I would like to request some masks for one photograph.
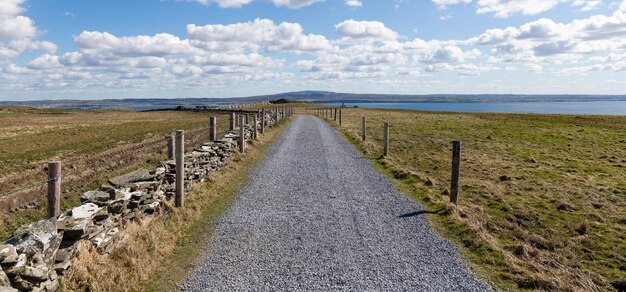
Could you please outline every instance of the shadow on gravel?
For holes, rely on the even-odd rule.
[[[398,216],[398,218],[408,218],[417,216],[425,214],[437,214],[440,210],[433,211],[421,210],[420,211],[416,211],[414,212],[408,213],[401,215]]]

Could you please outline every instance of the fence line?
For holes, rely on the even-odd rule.
[[[451,203],[458,204],[458,199],[460,191],[460,180],[461,172],[460,168],[461,160],[461,141],[452,141],[452,164],[450,180],[450,187],[449,198]],[[316,111],[318,116],[324,118],[332,118],[337,122],[337,111],[338,113],[338,126],[343,127],[343,121],[342,108],[318,108]],[[383,135],[382,142],[383,150],[382,157],[386,157],[389,156],[390,125],[386,120],[383,124]],[[360,137],[362,141],[366,141],[367,137],[367,124],[366,115],[361,115],[361,122]],[[358,138],[359,132],[358,125],[356,129],[352,128],[356,133],[355,134]],[[328,110],[330,110],[330,117],[328,114]],[[333,109],[335,114],[333,118]]]
[[[65,168],[71,167],[76,164],[85,162],[87,164],[83,167],[77,168],[69,172],[63,174],[63,177],[71,177],[75,175],[84,173],[91,172],[96,165],[95,161],[104,155],[108,154],[105,150],[105,152],[95,154],[93,157],[81,158],[74,159],[63,163]],[[55,180],[50,179],[36,181],[32,183],[17,187],[13,189],[0,193],[0,199],[7,197],[14,194],[30,190],[46,191],[45,185]],[[133,146],[113,151],[112,156],[121,154],[127,151],[133,152],[137,152],[156,145],[163,143],[164,138],[157,138],[148,142],[140,143],[137,147]],[[165,137],[165,144],[167,147],[168,160],[174,159],[175,148],[174,141],[177,135],[169,135]],[[210,119],[207,127],[196,128],[189,131],[190,136],[208,131],[210,136],[214,134],[217,135],[217,121],[215,124],[215,132],[211,132],[212,126]],[[191,139],[184,142],[191,143]],[[249,113],[253,111],[245,111]],[[170,146],[170,138],[172,142]]]

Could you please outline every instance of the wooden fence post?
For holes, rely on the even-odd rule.
[[[334,112],[334,121],[337,121],[337,110],[335,107]]]
[[[248,125],[249,123],[249,114],[245,114],[245,121],[244,125]]]
[[[236,113],[232,112],[230,114],[230,131],[234,130],[235,128],[235,114]]]
[[[175,138],[176,159],[175,188],[175,207],[184,207],[184,200],[185,192],[184,188],[185,182],[185,178],[184,145],[184,130],[177,130]]]
[[[265,132],[265,122],[266,110],[264,109],[262,110],[261,121],[261,133],[264,134]]]
[[[254,114],[253,127],[253,136],[255,140],[258,139],[258,114]]]
[[[244,153],[245,149],[245,126],[244,128],[243,123],[244,119],[243,116],[240,116],[239,120],[241,125],[240,128],[240,136],[239,147],[240,153]]]
[[[388,122],[384,122],[384,131],[383,144],[384,142],[383,156],[387,156],[388,155],[389,141],[389,124]]]
[[[210,129],[209,134],[209,140],[212,141],[216,141],[217,139],[217,124],[216,117],[210,117],[209,125]]]
[[[174,159],[175,151],[175,147],[174,143],[175,140],[174,135],[170,135],[166,137],[167,141],[168,160],[170,160]]]
[[[342,123],[342,110],[339,110],[339,124],[341,127]]]
[[[61,161],[51,161],[48,165],[48,179],[47,202],[47,212],[48,218],[56,217],[60,215],[61,180],[61,168],[62,164]]]
[[[457,203],[459,192],[460,171],[461,153],[461,141],[453,141],[452,162],[451,188],[450,197],[450,202],[456,205]]]
[[[362,141],[366,141],[366,118],[364,115],[362,118]]]

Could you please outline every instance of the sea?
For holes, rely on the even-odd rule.
[[[344,102],[343,104],[347,107],[376,108],[385,109],[399,109],[408,110],[431,111],[456,112],[507,113],[559,114],[577,114],[600,115],[626,115],[626,101],[590,101],[586,102]],[[332,103],[322,103],[331,106],[341,106],[342,102],[334,102]]]

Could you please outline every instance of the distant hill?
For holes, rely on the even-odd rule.
[[[526,95],[504,94],[474,94],[470,95],[450,94],[418,95],[383,94],[365,94],[343,93],[324,91],[298,91],[267,95],[225,98],[185,98],[163,99],[152,98],[138,99],[115,99],[93,100],[52,100],[30,101],[0,101],[0,105],[27,106],[50,108],[104,109],[111,108],[138,109],[142,110],[148,109],[173,108],[182,104],[187,107],[204,106],[217,106],[283,99],[319,103],[342,102],[528,102],[551,101],[559,102],[570,101],[626,101],[626,95]]]

